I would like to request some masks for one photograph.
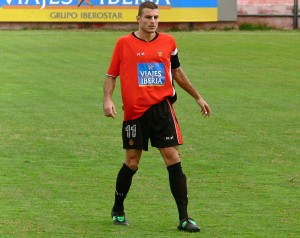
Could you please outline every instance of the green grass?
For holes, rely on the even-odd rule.
[[[102,109],[102,88],[104,77],[116,39],[126,32],[60,31],[0,31],[0,38],[0,122],[0,237],[137,237],[264,237],[300,237],[300,163],[300,136],[299,113],[300,91],[300,67],[299,32],[172,32],[177,41],[182,67],[211,106],[214,115],[208,119],[202,118],[195,101],[177,86],[179,99],[175,106],[185,143],[179,149],[188,181],[190,202],[189,207],[190,214],[202,227],[201,234],[186,234],[176,231],[177,219],[176,207],[170,192],[166,170],[156,149],[152,149],[143,156],[139,171],[134,178],[132,187],[125,205],[131,227],[113,227],[110,217],[114,194],[115,178],[125,156],[121,144],[121,132],[122,116],[119,83],[113,97],[118,109],[118,117],[114,120],[103,117]]]

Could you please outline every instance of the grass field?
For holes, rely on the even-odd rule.
[[[172,32],[177,41],[182,67],[210,105],[213,111],[212,118],[203,119],[194,100],[177,87],[179,100],[174,104],[185,142],[180,151],[184,170],[188,178],[190,216],[194,218],[202,228],[201,234],[187,234],[177,231],[177,210],[169,189],[167,172],[157,150],[152,148],[144,156],[125,205],[130,227],[116,227],[112,225],[110,215],[114,195],[115,177],[123,161],[123,151],[121,145],[121,130],[122,116],[119,83],[114,95],[119,114],[115,120],[104,118],[102,111],[102,88],[104,77],[116,39],[126,32],[73,31],[0,31],[0,38],[0,234],[0,238],[47,237],[124,237],[128,238],[155,237],[242,237],[283,238],[300,237],[300,110],[300,32]]]

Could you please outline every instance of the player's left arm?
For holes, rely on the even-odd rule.
[[[179,68],[172,69],[172,76],[173,78],[181,88],[182,88],[194,98],[201,108],[201,113],[205,116],[210,116],[211,114],[211,110],[209,106],[205,101],[200,94],[194,87],[189,79],[181,67],[177,67]]]

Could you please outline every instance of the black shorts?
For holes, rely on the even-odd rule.
[[[150,138],[152,147],[163,148],[179,145],[183,143],[181,134],[177,119],[176,118],[174,110],[170,102],[166,99],[160,103],[152,106],[139,118],[132,120],[123,122],[122,134],[123,142],[123,149],[129,149],[148,150],[148,142]]]

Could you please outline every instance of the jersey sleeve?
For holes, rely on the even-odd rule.
[[[122,43],[121,39],[119,39],[116,44],[113,52],[109,68],[106,74],[107,76],[118,77],[120,74],[120,65],[121,57],[122,47]]]
[[[180,62],[178,54],[178,51],[175,55],[171,55],[171,69],[176,69],[180,67]]]
[[[175,69],[180,67],[180,62],[178,54],[178,48],[177,50],[175,39],[173,38],[174,49],[171,54],[171,60],[170,58],[171,64],[171,69]]]

